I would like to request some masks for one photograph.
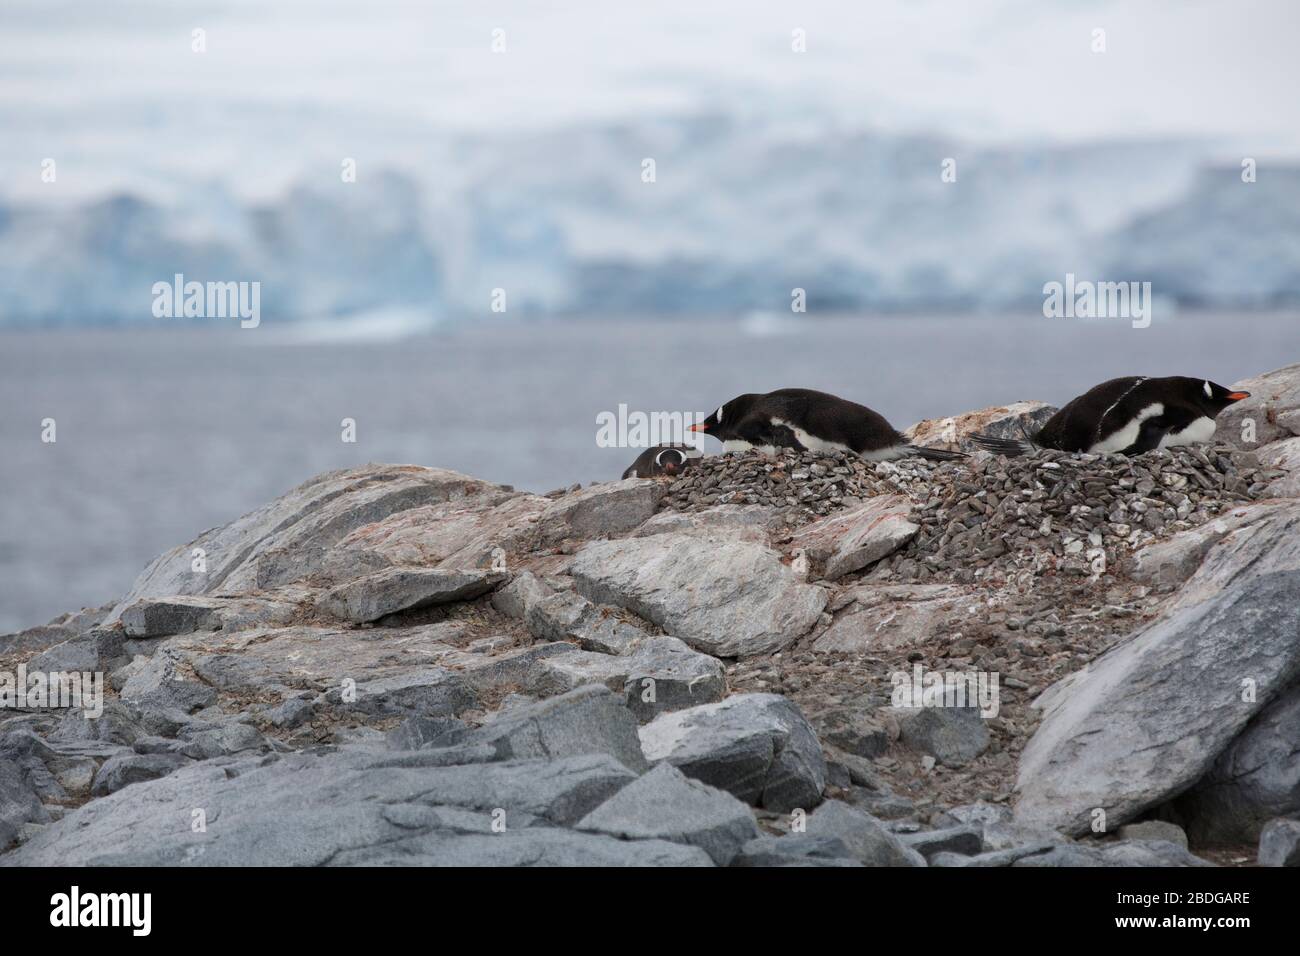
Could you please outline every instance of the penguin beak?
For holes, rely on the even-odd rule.
[[[1250,397],[1250,392],[1236,391],[1234,392],[1230,392],[1226,397],[1232,401],[1239,401]]]
[[[697,423],[690,426],[687,430],[691,432],[704,432],[708,430],[708,425],[704,423]]]

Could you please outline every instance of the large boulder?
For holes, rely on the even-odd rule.
[[[1201,843],[1256,842],[1264,825],[1275,817],[1300,816],[1300,696],[1300,685],[1294,685],[1267,705],[1217,759],[1208,773],[1188,792],[1175,801],[1175,808],[1194,841]]]
[[[826,783],[826,766],[819,740],[794,703],[776,694],[742,694],[711,704],[663,714],[640,729],[641,746],[648,760],[673,764],[689,776],[725,790],[748,803],[783,813],[818,805]]]
[[[790,544],[791,549],[802,550],[827,579],[832,580],[861,569],[887,556],[916,536],[921,527],[910,520],[911,502],[901,495],[882,495],[870,499],[860,507],[836,513],[805,526],[794,535]]]
[[[501,491],[498,486],[447,470],[409,465],[371,465],[360,468],[326,473],[314,478],[268,504],[220,528],[208,530],[189,543],[171,550],[153,561],[109,615],[108,622],[115,622],[126,608],[141,598],[245,592],[257,589],[257,566],[262,553],[274,550],[309,550],[330,548],[357,529],[404,510]]]
[[[543,546],[551,546],[570,538],[585,540],[631,531],[654,514],[664,493],[664,484],[655,479],[634,479],[598,484],[566,495],[552,502],[539,517],[537,526],[538,542]]]
[[[1276,867],[1300,867],[1300,820],[1292,819],[1278,819],[1271,822],[1264,827],[1261,833],[1257,858],[1259,866]]]
[[[972,434],[984,434],[999,438],[1023,440],[1025,433],[1034,434],[1058,410],[1054,407],[1038,401],[1022,401],[1003,406],[994,406],[946,418],[924,420],[913,425],[904,433],[910,442],[917,445],[969,452],[980,450],[971,440]]]
[[[1213,547],[1234,531],[1251,525],[1286,507],[1285,503],[1268,501],[1229,509],[1207,523],[1152,542],[1134,553],[1131,576],[1139,582],[1155,585],[1179,585],[1192,576]]]
[[[551,758],[597,753],[607,754],[638,773],[647,767],[638,735],[636,720],[619,699],[603,686],[592,684],[582,686],[566,694],[500,713],[466,738],[467,745],[489,745],[499,760],[544,757]]]
[[[894,867],[914,867],[926,865],[926,860],[920,852],[908,846],[896,835],[887,831],[879,820],[862,811],[836,800],[828,800],[807,817],[805,834],[812,838],[827,837],[839,839],[847,846],[852,857],[869,866]]]
[[[1251,720],[1300,676],[1300,601],[1300,505],[1297,501],[1227,535],[1213,549],[1160,618],[1087,667],[1052,686],[1035,703],[1043,710],[1043,721],[1023,751],[1019,767],[1017,817],[1076,835],[1089,831],[1095,809],[1103,810],[1112,828],[1192,787]]]
[[[797,641],[818,619],[828,599],[825,590],[803,583],[775,552],[754,543],[685,533],[666,533],[649,537],[591,543],[576,555],[570,569],[578,590],[592,601],[625,607],[699,650],[718,656],[743,656],[777,651]]]
[[[623,839],[657,839],[699,847],[718,865],[727,866],[747,842],[760,835],[751,810],[730,794],[688,778],[671,765],[661,764],[625,787],[577,823],[579,830],[606,834]]]

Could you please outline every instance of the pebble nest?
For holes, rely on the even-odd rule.
[[[661,507],[689,513],[721,505],[763,505],[775,509],[792,526],[861,504],[868,497],[897,494],[912,501],[912,520],[921,527],[915,539],[871,570],[872,580],[975,582],[987,568],[1097,576],[1129,552],[1151,540],[1203,524],[1225,509],[1264,496],[1270,480],[1283,473],[1261,469],[1256,454],[1224,446],[1181,446],[1136,456],[1076,454],[1044,450],[1013,459],[979,452],[964,460],[938,463],[916,458],[874,463],[844,452],[828,455],[788,450],[770,456],[753,453],[704,457],[670,484]]]

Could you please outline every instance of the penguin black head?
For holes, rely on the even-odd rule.
[[[721,406],[702,421],[691,426],[688,430],[694,432],[704,432],[721,441],[733,437],[735,425],[744,419],[760,395],[753,393],[749,393],[734,398]]]
[[[1190,392],[1189,401],[1204,410],[1208,417],[1213,418],[1230,405],[1236,402],[1250,397],[1250,392],[1236,391],[1210,381],[1191,378],[1184,378],[1181,383],[1183,388]]]
[[[698,459],[702,454],[700,450],[689,445],[675,444],[662,444],[645,450],[623,474],[623,478],[649,478],[663,476],[674,477],[686,470],[694,459]]]

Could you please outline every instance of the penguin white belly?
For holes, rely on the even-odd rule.
[[[809,451],[820,453],[827,453],[835,451],[852,451],[847,445],[840,443],[827,441],[812,435],[804,429],[797,427],[782,419],[773,417],[770,421],[772,425],[790,428],[799,442]]]
[[[1208,417],[1203,416],[1192,421],[1189,425],[1179,432],[1170,432],[1163,436],[1158,447],[1163,448],[1178,445],[1209,442],[1213,439],[1217,428],[1215,420]]]
[[[871,461],[882,461],[895,460],[907,456],[909,453],[907,446],[901,445],[874,450],[870,450],[860,453],[859,457]]]
[[[1148,419],[1163,414],[1164,410],[1164,404],[1156,402],[1144,408],[1129,422],[1122,428],[1114,432],[1101,441],[1095,443],[1089,448],[1089,452],[1095,454],[1103,454],[1119,452],[1132,445],[1137,440],[1142,422]]]
[[[769,445],[755,445],[747,441],[739,439],[729,439],[723,442],[724,450],[727,453],[743,453],[753,450],[765,455],[775,455],[779,452],[775,446]]]

